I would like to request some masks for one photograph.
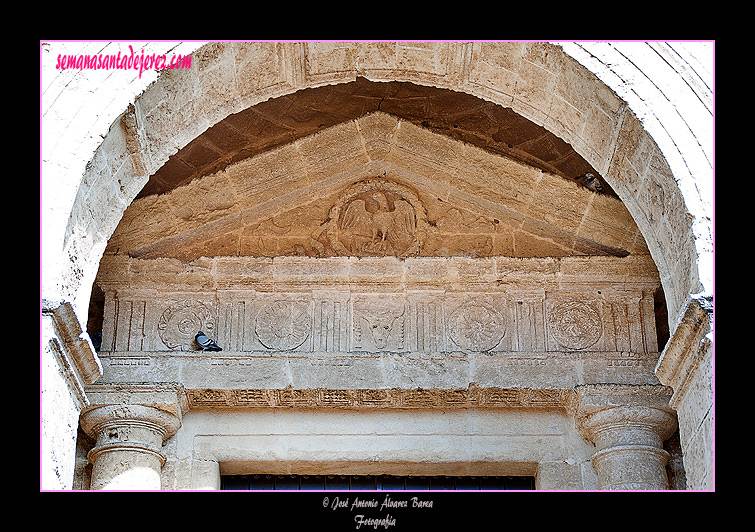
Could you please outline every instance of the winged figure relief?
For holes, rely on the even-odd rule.
[[[350,201],[343,210],[339,226],[340,241],[351,253],[373,255],[401,255],[415,242],[416,218],[414,208],[409,202],[394,193],[378,190],[373,190],[359,195]]]

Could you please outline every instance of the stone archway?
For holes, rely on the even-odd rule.
[[[669,306],[670,325],[673,330],[691,294],[711,292],[707,272],[701,276],[697,271],[697,255],[708,256],[709,234],[705,229],[707,213],[693,204],[693,212],[686,207],[696,199],[683,196],[663,154],[627,105],[592,74],[556,46],[544,43],[413,43],[405,46],[393,43],[258,43],[251,45],[214,43],[197,50],[192,69],[169,71],[143,93],[124,117],[134,126],[115,125],[91,161],[69,219],[65,248],[78,258],[93,253],[90,259],[74,261],[66,296],[85,308],[98,259],[123,210],[170,157],[220,120],[252,105],[306,88],[351,81],[360,76],[377,81],[407,81],[467,93],[510,108],[564,140],[599,173],[624,202],[641,229],[660,272]]]
[[[177,152],[223,118],[261,102],[306,88],[354,80],[358,75],[374,81],[405,81],[467,93],[510,108],[566,141],[599,172],[627,206],[641,230],[659,270],[669,304],[670,325],[674,330],[691,294],[711,291],[697,270],[699,253],[706,254],[705,218],[698,210],[685,208],[691,200],[680,193],[670,166],[629,106],[557,46],[541,43],[411,43],[407,45],[391,43],[261,43],[251,46],[210,44],[197,51],[194,70],[168,72],[146,90],[113,128],[89,164],[69,219],[64,248],[71,261],[61,295],[77,302],[77,309],[85,308],[90,286],[106,243],[127,206],[153,175]],[[673,207],[658,212],[659,205]]]

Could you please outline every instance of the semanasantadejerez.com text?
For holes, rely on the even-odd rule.
[[[86,70],[114,69],[125,70],[138,70],[140,79],[145,70],[184,69],[191,67],[191,55],[174,54],[169,58],[163,54],[146,54],[142,48],[141,53],[133,51],[133,46],[128,45],[130,53],[104,54],[82,54],[72,55],[58,54],[55,68],[61,70],[71,69]]]

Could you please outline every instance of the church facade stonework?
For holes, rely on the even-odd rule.
[[[53,405],[74,429],[72,461],[57,477],[72,477],[67,489],[218,490],[225,476],[246,475],[528,476],[538,490],[654,490],[710,488],[712,455],[704,433],[712,425],[706,379],[712,354],[711,309],[705,267],[690,277],[702,260],[665,244],[665,238],[690,231],[669,227],[683,204],[667,162],[620,98],[555,45],[544,43],[393,43],[210,43],[196,48],[191,70],[162,74],[113,124],[86,171],[102,176],[117,159],[119,191],[98,195],[99,178],[86,179],[78,191],[121,206],[100,229],[80,223],[99,208],[93,202],[68,217],[74,227],[65,237],[68,258],[87,261],[76,275],[63,274],[55,290],[86,293],[84,308],[49,297],[43,308],[45,368],[59,368],[43,395],[68,388],[71,401]],[[202,114],[209,122],[190,130],[178,127],[181,119]],[[205,351],[195,340],[200,330],[222,349]],[[187,99],[186,76],[195,79],[202,95]],[[128,172],[142,175],[140,185],[126,185]],[[234,102],[232,110],[208,105],[219,101]]]
[[[669,454],[662,446],[677,425],[672,409],[657,397],[666,391],[652,372],[659,354],[654,298],[660,287],[656,269],[647,255],[538,257],[444,256],[423,245],[431,236],[456,234],[473,241],[487,226],[478,222],[472,230],[460,219],[430,222],[420,194],[386,175],[347,184],[329,209],[327,218],[309,238],[322,252],[306,256],[216,256],[185,262],[171,258],[137,258],[119,254],[104,256],[96,283],[104,294],[100,355],[104,374],[96,387],[126,389],[133,383],[174,382],[187,411],[184,424],[199,410],[219,419],[270,415],[279,410],[323,411],[334,416],[379,416],[384,424],[397,415],[423,414],[430,439],[448,436],[438,413],[504,420],[518,410],[536,420],[556,416],[562,425],[571,416],[571,426],[541,436],[582,448],[580,457],[552,455],[543,461],[527,455],[542,452],[512,433],[489,449],[485,443],[476,452],[498,456],[492,461],[469,455],[452,446],[427,457],[399,459],[391,451],[379,451],[369,462],[360,464],[358,444],[372,449],[413,447],[411,434],[399,433],[347,439],[340,455],[310,444],[303,456],[290,455],[287,449],[266,449],[260,442],[231,443],[240,427],[216,433],[198,472],[194,459],[182,458],[182,474],[171,479],[177,489],[216,487],[218,474],[278,473],[319,474],[346,466],[348,472],[382,474],[400,467],[410,471],[426,458],[438,462],[438,472],[484,474],[537,473],[539,489],[557,489],[559,481],[578,488],[600,487],[601,472],[592,473],[584,440],[594,441],[593,432],[581,431],[580,390],[608,386],[612,392],[645,389],[652,401],[642,407],[665,417],[654,443],[656,465],[636,478],[615,480],[606,472],[605,488],[666,489]],[[204,352],[193,338],[200,330],[214,338],[223,351]],[[645,452],[621,447],[624,459],[602,469],[622,468]],[[458,434],[460,438],[486,441],[490,434]],[[208,463],[217,463],[215,475],[206,478]],[[176,445],[195,445],[178,434]],[[299,216],[298,224],[304,228],[315,224]],[[249,460],[249,454],[267,457]]]

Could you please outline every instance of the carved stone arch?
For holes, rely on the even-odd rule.
[[[74,177],[72,200],[64,197],[57,220],[67,223],[63,238],[44,245],[61,256],[45,274],[43,295],[54,300],[74,300],[77,314],[84,316],[92,283],[107,242],[126,209],[151,178],[171,157],[228,117],[264,102],[286,106],[290,95],[319,87],[349,83],[359,77],[379,82],[399,81],[472,95],[513,111],[553,133],[593,166],[627,206],[640,227],[659,270],[669,304],[669,325],[674,332],[691,296],[711,293],[712,224],[706,187],[697,186],[711,176],[707,167],[698,175],[699,146],[690,147],[676,132],[660,138],[670,106],[661,102],[654,117],[649,117],[633,102],[615,94],[625,82],[602,73],[600,80],[594,74],[598,69],[578,53],[548,43],[435,43],[404,45],[400,43],[257,43],[253,45],[212,43],[197,49],[195,69],[166,71],[130,105],[103,138],[79,180],[76,168],[67,172]],[[700,326],[682,321],[679,328],[699,333]],[[603,68],[612,63],[601,58]]]
[[[170,160],[170,156],[227,116],[273,98],[283,98],[299,90],[352,81],[359,75],[376,81],[401,80],[468,93],[511,109],[555,132],[601,172],[635,216],[660,271],[670,309],[670,327],[675,328],[677,316],[692,293],[709,290],[699,284],[709,276],[697,274],[697,249],[694,235],[707,240],[704,222],[696,210],[693,216],[697,228],[693,232],[689,222],[669,224],[651,216],[655,209],[644,187],[652,185],[645,172],[659,180],[665,193],[680,199],[670,202],[685,212],[686,202],[682,199],[675,177],[656,145],[626,104],[584,67],[565,54],[561,47],[545,43],[438,43],[417,47],[391,43],[257,43],[247,46],[242,43],[212,43],[195,50],[192,69],[167,71],[138,97],[125,115],[133,114],[135,126],[124,130],[116,123],[87,168],[83,180],[89,186],[80,188],[69,217],[65,249],[79,257],[61,277],[69,279],[66,296],[85,308],[89,295],[88,286],[96,273],[98,257],[124,209],[147,182],[150,175]],[[113,197],[112,186],[117,181],[120,185],[116,201],[108,201],[87,231],[83,222],[95,197]],[[106,152],[108,161],[126,161],[116,168],[104,161]],[[644,171],[640,174],[634,162],[642,160]],[[647,169],[648,161],[656,166]]]

